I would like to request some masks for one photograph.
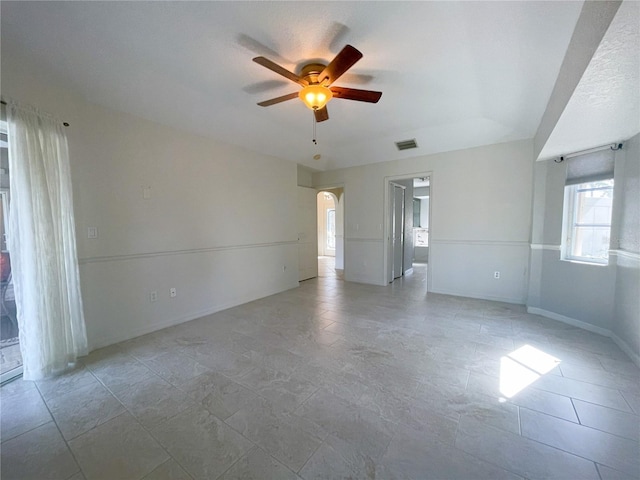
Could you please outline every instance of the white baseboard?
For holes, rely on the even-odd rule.
[[[471,298],[482,300],[486,300],[495,301],[512,304],[524,305],[524,299],[520,298],[504,297],[488,295],[484,295],[466,292],[460,292],[452,290],[440,289],[432,289],[427,292],[430,293],[439,294]]]
[[[628,344],[614,333],[612,331],[610,334],[610,338],[618,345],[620,349],[630,357],[634,364],[640,368],[640,355],[634,352]]]
[[[567,324],[602,335],[607,337],[611,337],[611,331],[607,329],[593,325],[589,323],[556,313],[535,307],[531,307],[527,306],[527,312],[530,313],[543,316]]]
[[[539,315],[595,333],[611,338],[625,354],[627,354],[636,366],[640,367],[640,355],[636,354],[627,343],[610,330],[600,327],[569,317],[553,312],[535,307],[531,307],[527,306],[527,312],[533,314]]]

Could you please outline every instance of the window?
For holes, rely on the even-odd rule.
[[[610,245],[610,237],[614,179],[607,179],[565,186],[565,214],[563,254],[563,259],[568,260],[607,264]]]
[[[331,250],[335,250],[336,246],[335,245],[335,209],[327,209],[326,214],[327,214],[326,225],[327,225],[326,248]]]
[[[421,227],[421,202],[419,198],[413,198],[413,228],[417,228]]]

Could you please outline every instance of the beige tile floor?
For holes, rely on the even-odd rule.
[[[1,479],[210,479],[425,478],[448,479],[508,478],[615,479],[639,477],[640,372],[609,339],[525,312],[523,306],[426,293],[425,266],[416,266],[414,273],[386,287],[352,284],[329,276],[306,281],[298,288],[91,353],[77,370],[57,379],[35,383],[20,381],[1,387]],[[516,393],[512,380],[532,382]]]

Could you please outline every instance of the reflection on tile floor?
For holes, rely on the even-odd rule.
[[[318,276],[321,278],[342,278],[342,272],[340,271],[336,272],[335,265],[335,257],[327,256],[318,256]]]
[[[17,381],[1,388],[2,478],[110,479],[359,478],[487,478],[636,479],[640,477],[639,456],[640,372],[610,339],[525,312],[523,306],[426,293],[426,266],[416,266],[413,273],[386,287],[355,284],[324,276],[304,282],[298,288],[91,353],[78,369],[62,377],[42,382]]]

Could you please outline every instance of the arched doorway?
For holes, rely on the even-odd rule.
[[[343,278],[344,272],[344,239],[343,235],[344,215],[344,192],[342,188],[321,190],[317,195],[317,219],[318,225],[317,229],[318,251],[318,277],[332,277]]]

